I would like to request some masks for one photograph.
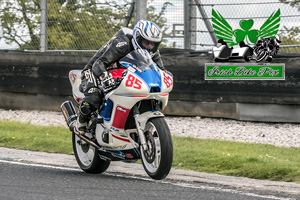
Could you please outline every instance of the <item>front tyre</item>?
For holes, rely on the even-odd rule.
[[[170,131],[166,122],[164,118],[150,118],[146,124],[144,132],[148,149],[144,151],[141,145],[141,151],[142,163],[144,168],[146,172],[151,178],[159,180],[165,178],[168,174],[171,168],[173,159],[173,147],[171,135]]]
[[[92,173],[94,174],[98,173],[102,173],[106,171],[110,164],[110,162],[108,161],[101,160],[95,148],[79,138],[73,131],[72,136],[73,149],[75,157],[80,168],[84,171],[88,173]]]

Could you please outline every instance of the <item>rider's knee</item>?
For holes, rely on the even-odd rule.
[[[90,103],[89,103],[85,101],[83,101],[80,106],[79,108],[80,114],[82,117],[86,118],[90,116],[93,110],[92,109]]]
[[[90,99],[91,106],[93,109],[94,110],[98,109],[102,104],[102,98],[100,93],[94,95],[92,95]]]
[[[87,97],[86,95],[80,107],[80,112],[82,115],[83,116],[87,117],[91,115],[92,112],[99,108],[102,104],[103,98],[101,94],[102,93],[96,92],[98,93],[90,93]]]

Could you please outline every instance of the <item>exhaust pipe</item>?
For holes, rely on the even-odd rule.
[[[70,130],[72,131],[74,130],[75,122],[77,118],[75,109],[71,101],[65,101],[61,106],[61,110],[63,114],[67,124]]]

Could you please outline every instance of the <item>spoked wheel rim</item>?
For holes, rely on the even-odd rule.
[[[76,135],[75,138],[76,144],[76,148],[77,154],[79,159],[82,164],[82,165],[86,166],[90,166],[93,162],[95,152],[95,148],[90,145],[84,141],[82,140]],[[87,134],[86,136],[88,136]]]
[[[161,147],[159,138],[159,134],[157,132],[156,128],[153,123],[149,122],[148,122],[145,128],[144,134],[145,132],[146,141],[148,149],[144,151],[142,146],[141,149],[143,162],[145,166],[150,173],[155,173],[159,167],[160,166],[161,156]]]

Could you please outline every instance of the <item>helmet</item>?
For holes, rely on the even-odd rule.
[[[152,22],[144,20],[139,20],[141,21],[138,21],[133,30],[133,44],[135,49],[147,49],[150,54],[154,54],[157,50],[161,42],[162,38],[162,33],[159,27],[159,26]]]
[[[282,40],[280,35],[276,34],[274,37],[274,39],[277,45],[279,45],[280,44]]]

